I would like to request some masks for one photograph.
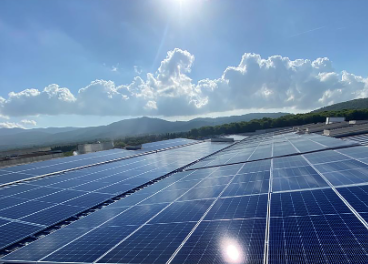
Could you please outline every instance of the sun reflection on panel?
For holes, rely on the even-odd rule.
[[[223,238],[220,243],[221,251],[223,258],[225,263],[235,264],[242,263],[246,263],[246,255],[244,250],[236,239],[227,238]]]

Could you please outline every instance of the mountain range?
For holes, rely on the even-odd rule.
[[[92,142],[98,140],[111,140],[125,137],[126,136],[154,134],[165,133],[182,132],[188,131],[193,128],[197,128],[205,126],[209,126],[220,125],[228,123],[246,121],[266,117],[275,118],[288,114],[286,113],[252,113],[238,116],[210,118],[198,118],[187,121],[169,121],[157,118],[151,118],[147,117],[128,119],[123,120],[104,126],[80,128],[71,127],[59,128],[40,128],[28,129],[14,128],[10,129],[4,128],[0,129],[0,151],[4,150],[40,146],[52,146],[88,142]]]
[[[361,98],[359,99],[355,99],[339,103],[328,106],[312,111],[312,113],[316,113],[326,111],[337,111],[347,109],[353,110],[362,109],[367,109],[368,107],[368,98]]]

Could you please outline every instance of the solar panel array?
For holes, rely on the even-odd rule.
[[[343,137],[343,139],[346,139],[358,142],[362,145],[368,145],[368,134],[361,134],[359,135],[355,135]]]
[[[182,171],[171,175],[69,224],[58,230],[3,256],[3,262],[104,263],[368,263],[368,148],[359,146],[352,142],[315,135],[298,135],[294,134],[266,135],[247,138],[216,153],[226,145],[216,145],[207,142],[154,154],[157,158],[149,155],[89,168],[20,184],[16,188],[25,188],[23,192],[18,192],[14,195],[5,194],[2,199],[11,205],[11,199],[26,199],[30,202],[53,203],[43,199],[55,195],[49,188],[67,192],[84,192],[95,195],[116,195],[125,190],[124,185],[134,186],[137,179],[151,179],[209,154],[214,153]],[[9,213],[14,214],[12,220],[0,211],[0,228],[9,225],[10,232],[23,233],[20,224],[35,229],[46,223],[37,222],[40,218],[27,214],[27,209],[15,210],[13,206]],[[53,197],[59,197],[54,206],[78,207],[86,203],[88,207],[92,198],[75,203],[69,203],[78,198],[64,199],[62,195]],[[34,188],[47,188],[48,195],[40,197],[27,186]],[[69,186],[68,181],[73,182],[77,179],[83,184]],[[149,177],[151,171],[161,171]],[[13,235],[4,236],[1,241]]]
[[[57,173],[83,167],[90,166],[107,162],[145,154],[154,151],[176,147],[189,144],[196,144],[198,141],[187,139],[180,139],[174,139],[145,144],[144,143],[141,150],[131,151],[119,149],[115,149],[76,156],[50,160],[34,163],[0,169],[0,186],[11,183],[34,177]]]
[[[207,142],[161,152],[151,155],[146,155],[68,172],[49,177],[31,179],[26,182],[5,187],[0,189],[0,233],[3,237],[0,241],[0,248],[6,247],[22,238],[30,235],[106,201],[171,172],[201,157],[224,147],[222,144],[214,145]],[[175,159],[176,155],[181,156],[180,160]],[[12,231],[16,227],[18,234]]]

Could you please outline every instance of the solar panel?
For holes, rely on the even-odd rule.
[[[43,229],[42,227],[25,224],[16,222],[11,222],[0,226],[0,247],[2,248],[12,244],[13,242],[14,241],[19,240]]]
[[[197,143],[200,145],[205,144],[194,140],[184,139],[176,139],[174,140],[170,140],[146,144],[143,145],[148,149],[136,152],[135,151],[119,150],[118,149],[98,152],[76,156],[38,162],[36,163],[11,167],[0,170],[0,184],[4,184],[27,179],[30,178],[59,172],[85,166],[89,166],[103,162],[110,161],[116,159],[121,159],[127,157],[136,156],[137,154],[148,153],[153,150],[157,150]],[[218,150],[224,147],[224,145],[212,145],[211,149],[216,149]],[[20,172],[18,173],[11,173],[13,172]]]
[[[203,221],[174,258],[172,263],[262,263],[264,252],[265,226],[265,219],[249,219],[247,220],[213,221]]]
[[[367,229],[351,212],[338,196],[331,190],[316,190],[308,191],[276,194],[272,194],[271,215],[270,223],[269,262],[272,263],[317,263],[344,262],[359,263],[366,262],[368,258],[366,253],[368,249]]]
[[[248,138],[198,162],[185,171],[177,173],[139,190],[3,257],[2,261],[17,261],[123,263],[264,263],[302,263],[368,263],[368,170],[364,160],[368,151],[349,142],[317,135],[303,135],[287,134],[279,135],[267,134]],[[135,158],[81,170],[35,181],[8,188],[0,189],[0,204],[3,198],[5,208],[0,210],[0,228],[16,222],[40,230],[74,213],[97,204],[137,185],[154,179],[220,149],[219,145],[212,145],[208,142]],[[6,212],[17,214],[19,210],[10,210],[29,202],[38,210],[10,222],[1,213]],[[175,141],[156,144],[169,146]],[[44,195],[36,196],[38,189]],[[50,206],[41,210],[41,204]]]

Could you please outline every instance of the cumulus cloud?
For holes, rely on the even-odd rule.
[[[190,115],[214,112],[255,108],[291,108],[301,110],[307,110],[351,99],[368,96],[368,78],[364,78],[345,71],[339,72],[335,71],[331,61],[327,58],[318,58],[313,61],[306,59],[291,60],[287,57],[277,55],[267,58],[263,58],[257,54],[245,53],[237,66],[230,66],[223,70],[223,74],[216,79],[202,79],[195,83],[190,77],[190,73],[195,61],[195,57],[187,51],[176,48],[168,53],[155,73],[149,73],[144,76],[137,76],[128,84],[116,84],[112,81],[102,80],[95,80],[74,94],[67,88],[62,88],[55,84],[51,84],[42,90],[34,89],[27,89],[18,93],[11,92],[7,98],[0,97],[0,115],[9,116],[27,116],[41,114],[55,115],[59,114],[102,115],[161,115],[165,116],[182,115]]]
[[[36,126],[37,124],[38,123],[34,120],[32,120],[24,119],[20,121],[21,123],[25,125]]]
[[[18,123],[8,122],[0,122],[0,128],[5,128],[9,129],[14,128],[20,128],[24,129],[24,125],[23,127],[22,125]]]

